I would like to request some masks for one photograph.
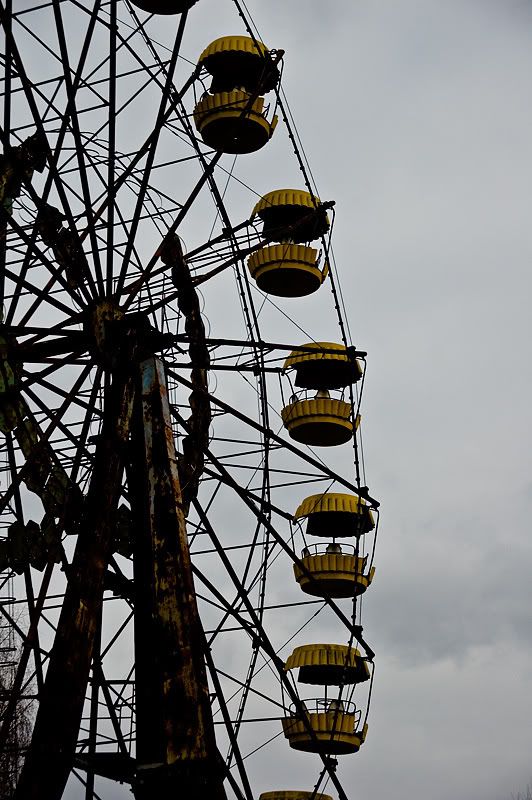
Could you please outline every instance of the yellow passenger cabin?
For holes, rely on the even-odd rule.
[[[367,727],[361,724],[361,712],[352,701],[326,697],[303,701],[303,711],[292,706],[287,715],[282,721],[284,734],[292,748],[303,751],[337,755],[357,752],[365,738]],[[366,661],[356,648],[333,644],[314,644],[296,647],[284,665],[285,671],[299,669],[298,680],[304,683],[324,686],[358,684],[367,681],[370,675]]]
[[[198,102],[194,110],[195,125],[205,143],[214,149],[225,153],[242,154],[253,152],[263,147],[270,140],[277,124],[277,116],[270,117],[263,95],[276,87],[279,80],[279,70],[270,55],[268,48],[262,43],[245,36],[227,36],[215,40],[201,54],[198,65],[212,77],[210,89]]]
[[[267,293],[283,297],[301,297],[314,293],[321,285],[329,273],[327,261],[321,266],[318,250],[309,243],[327,233],[329,226],[327,214],[318,198],[305,191],[294,189],[281,189],[270,192],[262,197],[253,210],[252,218],[259,217],[263,224],[262,234],[265,239],[279,243],[264,246],[252,253],[248,260],[248,266],[251,275],[261,290]]]
[[[307,399],[294,396],[289,404],[282,409],[281,414],[283,423],[291,438],[300,443],[312,446],[329,447],[343,444],[352,439],[354,429],[351,404],[341,399],[331,398],[328,390],[319,390],[314,398]],[[355,424],[357,428],[359,421],[357,417]]]
[[[266,293],[282,297],[301,297],[314,293],[321,285],[325,279],[328,271],[327,265],[322,269],[319,264],[318,252],[315,248],[305,245],[290,243],[283,243],[263,247],[253,252],[249,258],[247,263],[251,276],[255,281],[260,289]]]
[[[358,556],[353,546],[333,542],[326,545],[313,545],[304,549],[301,556],[301,567],[298,563],[293,565],[295,578],[301,589],[309,595],[320,597],[342,598],[358,596],[364,593],[373,580],[376,568],[371,565],[368,569],[366,556]]]
[[[292,707],[282,722],[284,736],[288,741],[290,747],[299,751],[318,753],[326,755],[342,755],[356,753],[364,742],[367,734],[367,725],[361,723],[361,713],[352,702],[335,700],[318,699],[318,700],[304,700],[304,717]]]

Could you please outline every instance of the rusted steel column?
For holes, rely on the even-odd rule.
[[[161,261],[172,268],[172,280],[177,290],[177,304],[184,318],[184,325],[192,365],[191,378],[193,389],[189,397],[191,415],[187,421],[187,432],[181,441],[181,454],[178,460],[178,472],[181,488],[185,516],[191,504],[196,498],[204,464],[204,451],[209,443],[209,429],[212,417],[210,401],[208,393],[208,371],[210,364],[210,357],[198,294],[194,286],[189,267],[185,259],[179,237],[175,234],[166,238],[160,253]]]
[[[99,444],[96,449],[95,464],[85,505],[80,511],[80,531],[74,557],[68,573],[68,583],[38,711],[31,744],[13,800],[57,800],[61,798],[72,767],[86,692],[95,638],[101,613],[104,577],[110,554],[116,507],[120,496],[135,389],[134,380],[117,372],[105,405],[105,412]]]
[[[161,362],[155,358],[149,358],[140,365],[141,386],[133,430],[130,489],[136,526],[136,543],[134,557],[135,591],[136,729],[137,778],[134,795],[140,800],[181,797],[191,800],[220,800],[226,796],[223,786],[223,769],[217,754],[203,652],[203,642],[193,582],[165,378]]]

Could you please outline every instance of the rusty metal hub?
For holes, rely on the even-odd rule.
[[[109,363],[112,354],[116,352],[116,337],[108,323],[121,321],[124,317],[124,313],[119,306],[114,300],[104,299],[98,302],[93,308],[89,310],[85,326],[86,332],[90,334],[93,339],[93,344],[98,360]]]

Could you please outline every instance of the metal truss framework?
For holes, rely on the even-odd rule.
[[[254,220],[231,220],[222,184],[233,176],[221,156],[197,139],[190,122],[190,103],[199,71],[182,57],[183,42],[194,11],[174,17],[164,42],[157,40],[157,23],[123,1],[17,3],[0,0],[4,66],[0,222],[0,386],[1,392],[0,613],[16,656],[0,706],[0,752],[10,745],[13,722],[22,711],[35,719],[32,742],[13,797],[60,799],[69,777],[82,783],[86,800],[105,796],[106,781],[124,782],[142,799],[179,788],[193,798],[232,796],[252,800],[253,760],[277,735],[290,705],[306,720],[298,685],[285,670],[283,648],[321,613],[329,614],[372,664],[373,652],[362,634],[360,603],[301,597],[294,583],[293,599],[269,600],[269,587],[296,565],[306,571],[298,551],[306,536],[292,514],[303,489],[349,491],[379,509],[364,483],[359,434],[354,435],[351,473],[329,467],[310,449],[294,445],[281,433],[276,411],[291,386],[282,364],[299,341],[270,343],[260,327],[264,296],[251,286],[244,259],[265,243]],[[221,283],[230,286],[243,315],[241,338],[206,334],[200,294]],[[180,241],[205,198],[214,200],[215,226],[184,256]],[[317,755],[313,790],[332,782],[341,800],[347,800],[333,758]],[[350,346],[335,274],[331,274],[331,316],[345,345]],[[307,188],[312,189],[282,92],[276,96]],[[295,630],[280,642],[272,620],[286,608],[297,614]],[[349,387],[348,398],[356,420],[362,394]],[[341,683],[337,700],[351,702],[353,689]],[[256,34],[239,3],[234,4],[251,36]],[[350,348],[351,357],[365,363],[365,352]],[[322,236],[322,250],[329,255],[330,239]],[[179,200],[171,188],[179,174]]]

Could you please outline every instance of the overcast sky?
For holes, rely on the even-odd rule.
[[[532,517],[530,320],[532,244],[532,1],[504,0],[246,0],[264,42],[286,51],[283,84],[322,199],[336,199],[334,249],[354,341],[368,353],[368,370],[362,411],[367,479],[372,493],[383,502],[375,581],[364,599],[364,630],[376,653],[376,674],[368,738],[359,755],[342,758],[340,773],[350,799],[506,800],[532,780],[532,619],[531,615]],[[238,160],[234,173],[260,193],[283,186],[298,186],[299,176],[285,133],[279,128],[269,146],[259,153]],[[193,61],[211,39],[243,30],[231,0],[200,0],[191,11],[182,53]],[[282,738],[265,754],[260,788],[304,788],[310,757],[290,750]],[[298,322],[319,339],[329,329],[316,297],[298,308]],[[236,220],[246,218],[255,200],[236,183],[228,188],[227,202]],[[275,762],[276,786],[267,786]]]

